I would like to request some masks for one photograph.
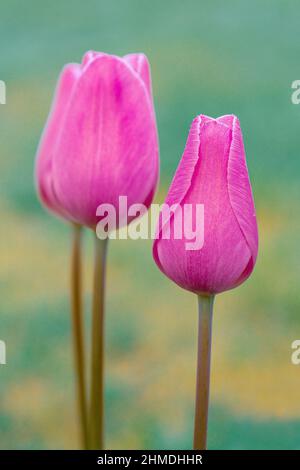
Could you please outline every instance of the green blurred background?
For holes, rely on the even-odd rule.
[[[183,150],[189,126],[194,116],[200,113],[216,116],[229,113],[236,113],[241,121],[259,221],[260,251],[257,266],[251,278],[240,288],[216,297],[214,318],[209,449],[300,449],[300,366],[291,365],[291,341],[300,338],[299,187],[300,107],[291,104],[291,82],[300,78],[300,47],[297,2],[289,0],[216,1],[100,0],[72,1],[2,0],[0,10],[0,79],[7,83],[7,104],[0,107],[1,156],[0,337],[7,344],[7,365],[0,366],[0,446],[7,449],[76,448],[78,444],[75,411],[68,297],[69,227],[44,212],[37,201],[33,185],[33,170],[35,151],[49,108],[57,76],[64,63],[79,60],[86,50],[91,49],[118,54],[144,51],[151,62],[161,150],[161,183],[157,201],[162,202]],[[109,254],[106,331],[106,404],[107,448],[189,449],[192,441],[196,346],[196,299],[167,280],[152,262],[150,241],[112,241]],[[85,243],[86,279],[86,321],[89,325],[92,236],[86,232]]]

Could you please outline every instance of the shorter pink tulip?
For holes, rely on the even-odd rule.
[[[180,286],[197,294],[208,295],[214,294],[234,288],[246,280],[253,270],[257,256],[258,244],[257,225],[253,197],[247,169],[242,135],[239,122],[235,115],[227,115],[214,119],[200,114],[193,121],[183,155],[170,188],[166,201],[169,206],[176,204],[181,208],[186,204],[190,204],[194,212],[196,204],[204,204],[204,242],[202,248],[188,251],[185,236],[178,240],[173,236],[175,216],[171,214],[168,221],[161,218],[153,248],[153,255],[156,263],[163,273]],[[165,223],[170,223],[170,239],[164,239],[163,231]]]

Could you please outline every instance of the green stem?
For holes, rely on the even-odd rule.
[[[202,450],[206,449],[209,399],[210,369],[211,343],[212,321],[213,306],[214,296],[204,296],[198,295],[198,302],[199,309],[198,320],[198,345],[197,368],[196,393],[195,408],[194,439],[194,450]]]
[[[88,429],[87,416],[86,393],[85,366],[84,343],[84,332],[82,314],[82,297],[81,274],[81,226],[73,224],[73,239],[71,261],[71,305],[73,332],[73,339],[74,357],[76,376],[76,386],[78,410],[80,424],[81,440],[81,445],[83,449],[88,449]]]
[[[94,280],[93,293],[92,320],[92,354],[91,358],[92,362],[91,375],[91,397],[90,420],[90,443],[92,449],[98,449],[102,450],[104,447],[104,434],[103,430],[104,424],[104,308],[105,286],[106,257],[107,251],[107,243],[108,239],[101,240],[96,237],[95,242]]]

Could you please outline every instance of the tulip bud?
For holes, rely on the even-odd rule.
[[[176,213],[164,221],[160,218],[153,250],[154,260],[163,273],[183,288],[201,295],[211,295],[234,288],[246,280],[253,270],[257,256],[258,244],[257,225],[253,197],[247,169],[242,134],[237,116],[227,115],[214,119],[200,114],[193,121],[183,155],[171,185],[166,201],[169,206],[177,205],[182,212],[185,205],[189,205],[192,209],[188,214],[193,216],[197,205],[202,204],[204,208],[204,225],[195,229],[204,230],[203,246],[196,250],[187,249],[187,240],[183,231],[182,238],[175,237]],[[170,228],[170,237],[164,237],[166,223]],[[189,221],[183,219],[183,226]]]
[[[159,164],[158,159],[158,142],[154,109],[151,88],[150,68],[146,57],[142,54],[131,54],[122,58],[102,53],[88,52],[84,57],[81,65],[71,64],[65,67],[60,77],[52,109],[38,151],[36,167],[37,186],[40,197],[44,205],[53,212],[79,224],[95,227],[97,223],[97,209],[100,204],[110,204],[118,210],[119,196],[127,196],[127,206],[134,204],[143,204],[148,207],[152,202],[158,179]],[[127,218],[123,223],[129,223]]]

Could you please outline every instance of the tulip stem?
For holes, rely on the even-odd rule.
[[[74,358],[76,374],[76,386],[78,410],[81,436],[81,445],[83,449],[88,449],[88,429],[87,416],[86,393],[85,366],[84,341],[84,332],[82,314],[82,296],[81,273],[81,226],[73,224],[73,238],[71,260],[71,309],[72,315],[73,337]]]
[[[194,436],[194,450],[205,450],[207,441],[208,408],[209,404],[210,363],[211,348],[212,317],[214,296],[204,296],[198,295],[198,302],[199,311],[198,318],[198,344],[197,367],[196,392],[195,409]]]
[[[91,382],[91,397],[90,420],[90,443],[92,449],[96,449],[103,450],[104,446],[104,434],[103,430],[104,424],[104,308],[105,286],[106,257],[107,251],[107,243],[108,239],[102,240],[96,237],[95,236],[95,243],[94,276],[93,295],[92,318],[92,329]]]

